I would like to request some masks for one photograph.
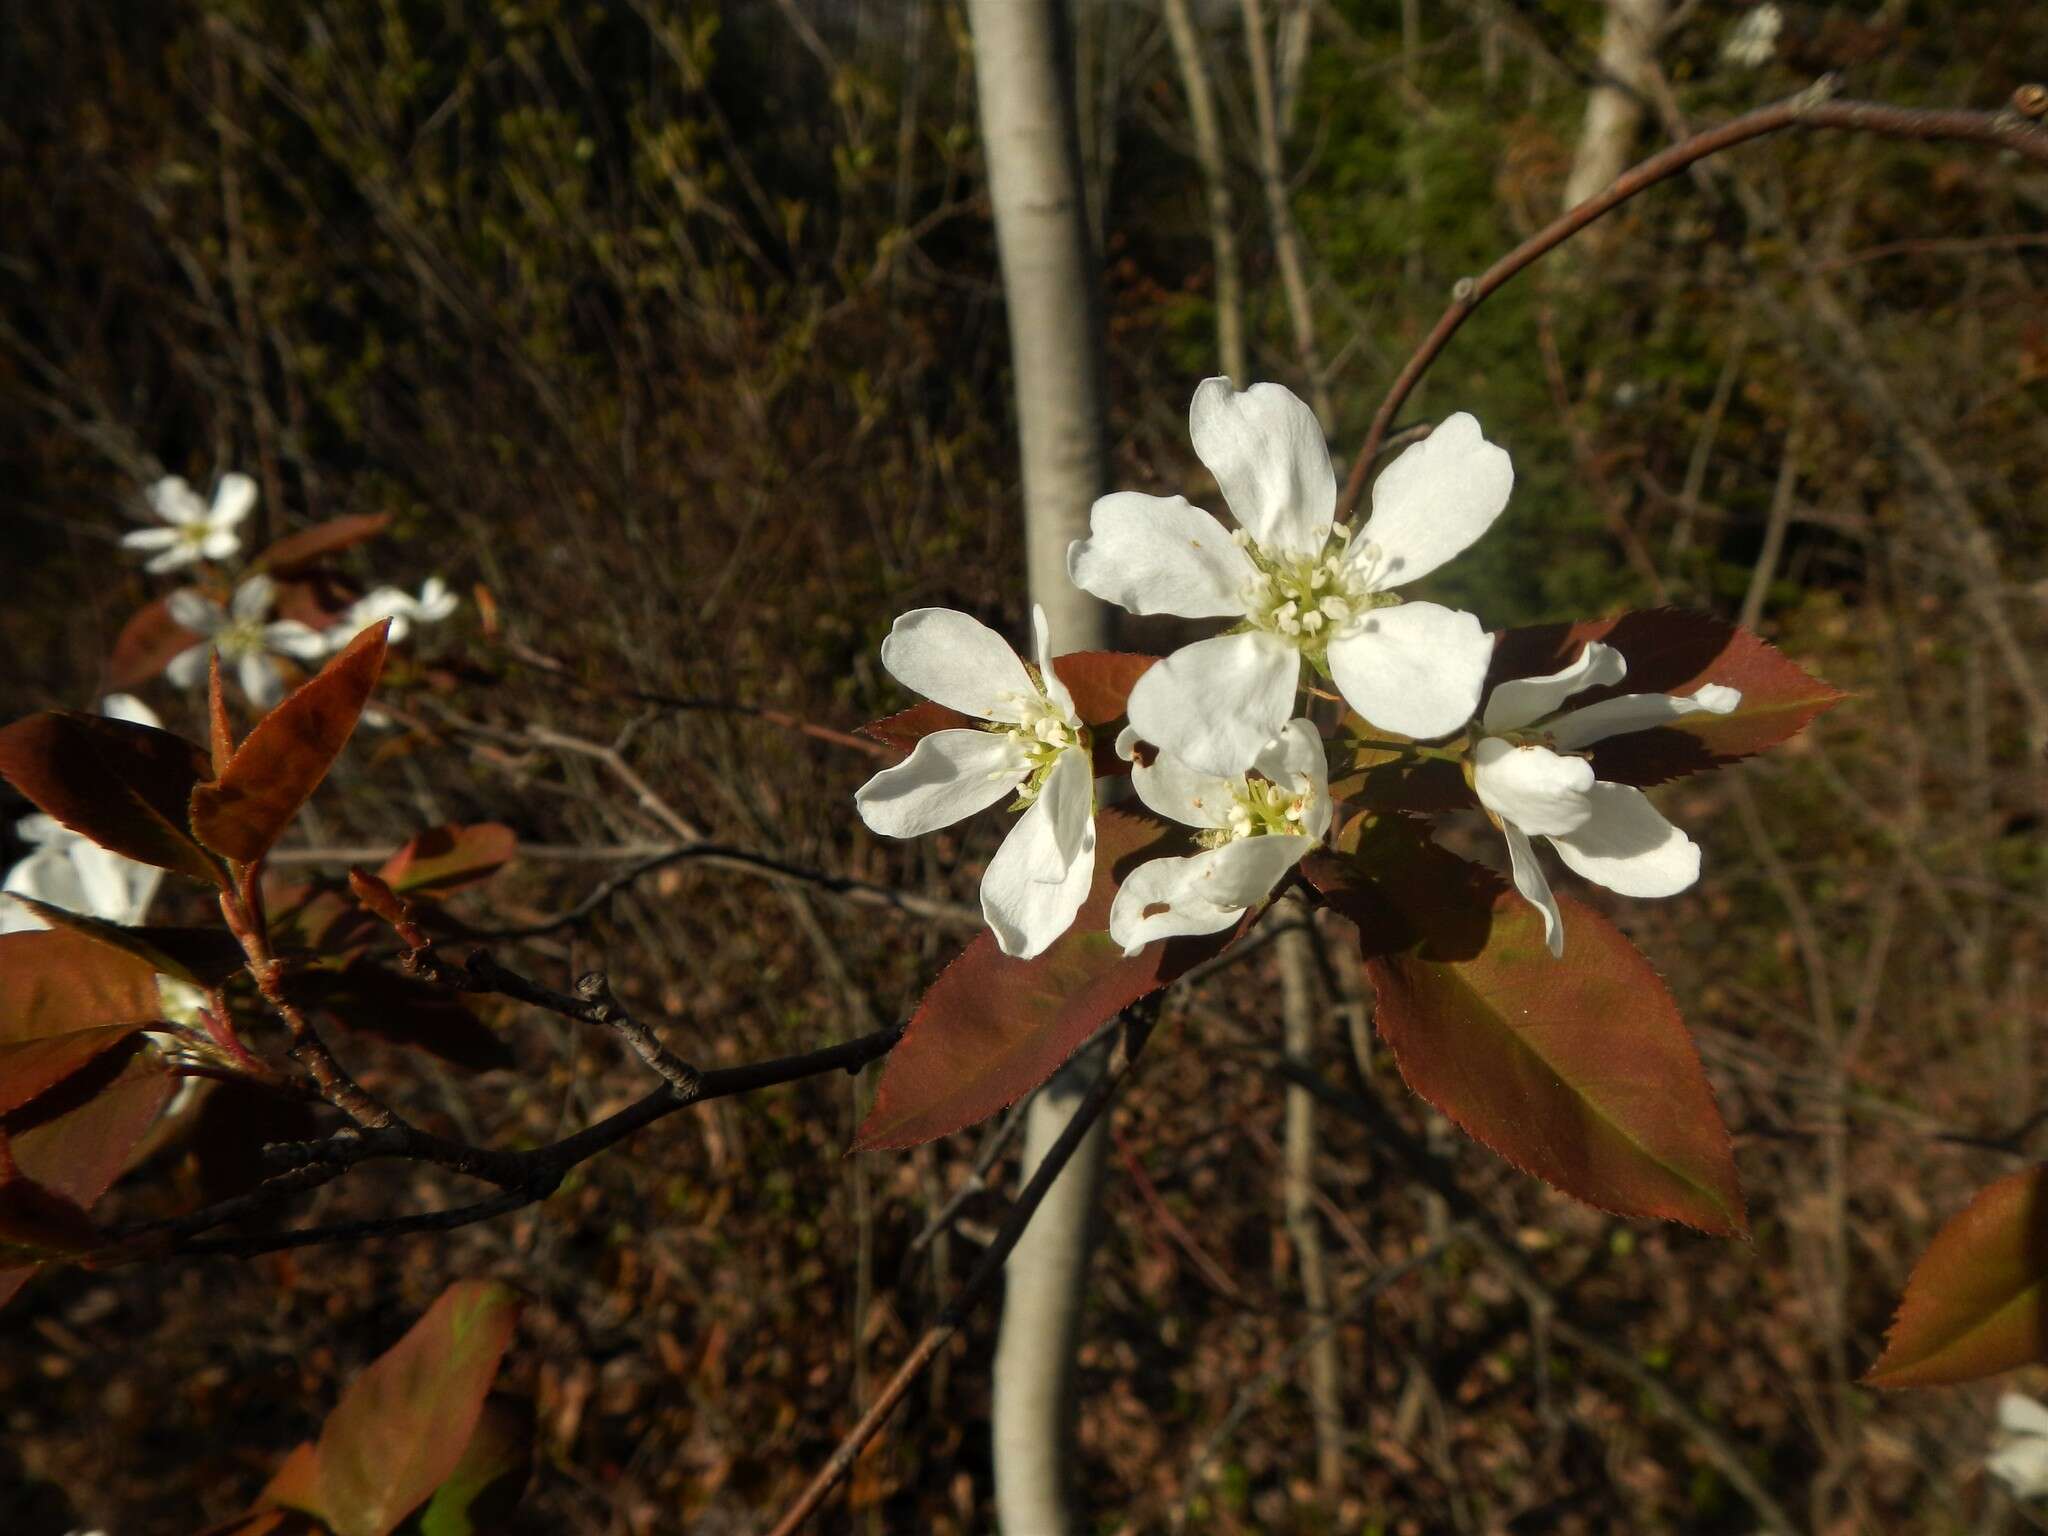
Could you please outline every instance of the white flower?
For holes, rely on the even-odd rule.
[[[256,483],[245,474],[229,473],[221,478],[210,509],[181,477],[170,476],[153,483],[145,493],[152,509],[166,526],[136,530],[124,536],[121,544],[132,549],[161,551],[144,566],[148,572],[159,573],[202,560],[219,561],[238,552],[242,544],[236,529],[252,509],[257,495]]]
[[[1997,1412],[1999,1428],[1995,1451],[1985,1459],[1986,1470],[2007,1484],[2016,1498],[2026,1500],[2048,1496],[2048,1407],[2022,1394],[2008,1391],[2000,1396]]]
[[[1611,736],[1648,729],[1695,712],[1726,714],[1740,704],[1740,691],[1711,683],[1687,697],[1646,694],[1621,695],[1557,715],[1563,700],[1582,690],[1620,682],[1628,669],[1619,650],[1591,641],[1574,663],[1549,676],[1506,681],[1495,687],[1481,722],[1484,734],[1472,750],[1474,791],[1507,837],[1515,885],[1543,913],[1546,941],[1553,955],[1562,955],[1563,939],[1559,911],[1529,838],[1543,835],[1566,865],[1585,878],[1628,896],[1661,898],[1691,887],[1699,875],[1700,853],[1696,845],[1662,816],[1639,788],[1595,780],[1591,762],[1571,754]]]
[[[1161,751],[1150,766],[1133,759],[1132,779],[1139,798],[1156,813],[1202,829],[1203,853],[1152,860],[1138,867],[1121,885],[1111,908],[1110,933],[1129,957],[1157,938],[1216,932],[1234,924],[1245,910],[1264,900],[1277,882],[1324,838],[1332,817],[1323,742],[1311,721],[1297,717],[1257,753],[1250,772],[1225,777],[1205,774]],[[1117,743],[1119,754],[1132,758],[1137,732],[1128,727]]]
[[[1041,953],[1068,928],[1091,888],[1096,851],[1091,751],[1068,690],[1052,666],[1044,610],[1033,607],[1038,668],[1035,676],[996,633],[965,614],[941,608],[917,609],[898,618],[881,649],[882,664],[898,681],[931,700],[987,723],[979,728],[942,730],[923,737],[906,760],[875,775],[855,793],[858,812],[871,830],[893,837],[911,837],[951,824],[993,804],[1015,789],[1024,808],[983,875],[982,911],[1003,953],[1025,959]]]
[[[1348,704],[1377,727],[1419,739],[1444,736],[1466,724],[1479,700],[1493,642],[1473,616],[1432,604],[1400,601],[1390,590],[1428,574],[1478,539],[1502,512],[1513,480],[1507,453],[1484,440],[1471,415],[1455,414],[1393,462],[1373,486],[1371,517],[1357,537],[1334,524],[1335,478],[1321,432],[1309,407],[1280,385],[1261,384],[1239,394],[1225,378],[1209,378],[1197,388],[1189,415],[1192,441],[1241,527],[1236,537],[1183,498],[1116,492],[1094,503],[1090,536],[1069,547],[1069,574],[1077,585],[1134,613],[1241,620],[1242,629],[1184,647],[1146,671],[1131,693],[1127,713],[1140,738],[1208,774],[1240,773],[1293,714],[1302,660],[1327,668]]]
[[[1720,52],[1724,60],[1742,67],[1755,68],[1767,63],[1774,55],[1784,19],[1777,5],[1766,0],[1742,18],[1731,30]]]
[[[165,671],[175,685],[187,688],[201,685],[206,677],[208,651],[218,648],[223,662],[235,666],[241,687],[252,703],[267,710],[283,696],[283,679],[273,657],[280,654],[306,663],[318,660],[327,654],[327,642],[321,634],[299,621],[270,621],[277,591],[270,577],[259,574],[244,581],[235,592],[228,611],[195,589],[181,589],[167,598],[170,616],[181,626],[206,638],[172,658]]]
[[[393,644],[405,639],[414,623],[436,623],[452,615],[460,601],[442,578],[435,576],[426,580],[417,599],[397,587],[379,586],[353,603],[326,633],[330,648],[337,651],[346,647],[361,631],[386,618],[392,620],[388,638]]]
[[[44,814],[33,814],[16,823],[16,832],[34,848],[0,878],[0,891],[25,896],[45,904],[128,926],[142,921],[161,881],[162,871],[103,848]],[[132,695],[116,694],[103,699],[100,712],[114,718],[155,728],[161,724],[156,714]],[[40,930],[48,925],[19,902],[0,899],[0,933]]]

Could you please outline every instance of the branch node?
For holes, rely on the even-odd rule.
[[[2011,109],[2021,117],[2030,121],[2040,121],[2048,117],[2048,86],[2038,82],[2029,82],[2016,87],[2011,99]]]

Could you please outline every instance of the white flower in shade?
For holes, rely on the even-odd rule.
[[[1692,886],[1700,872],[1700,851],[1688,837],[1664,818],[1639,788],[1596,780],[1590,760],[1572,754],[1614,735],[1653,728],[1691,713],[1727,714],[1741,702],[1738,689],[1706,684],[1689,696],[1624,694],[1559,714],[1563,701],[1582,690],[1619,683],[1628,669],[1619,650],[1591,641],[1572,664],[1552,675],[1501,682],[1488,700],[1472,755],[1474,789],[1507,838],[1515,886],[1543,914],[1547,944],[1553,955],[1562,955],[1563,937],[1559,911],[1530,839],[1546,836],[1565,864],[1583,877],[1629,897],[1666,897]]]
[[[46,815],[35,814],[17,821],[16,832],[32,849],[0,879],[0,891],[24,896],[51,906],[128,926],[142,921],[160,883],[163,871],[103,848]],[[114,694],[101,701],[102,714],[153,728],[161,724],[155,713],[132,695]],[[0,900],[0,933],[39,930],[48,925],[20,902]]]
[[[1721,50],[1723,60],[1747,68],[1756,68],[1768,62],[1776,54],[1777,42],[1783,23],[1783,17],[1778,5],[1767,0],[1750,11],[1730,30]]]
[[[281,655],[309,664],[328,654],[325,636],[300,622],[270,620],[277,592],[270,577],[258,573],[239,585],[228,609],[194,589],[181,589],[167,599],[170,616],[180,625],[206,638],[174,657],[165,671],[173,683],[186,689],[204,684],[209,650],[218,649],[224,664],[234,667],[244,693],[254,705],[268,710],[283,696],[284,680],[274,659]]]
[[[2048,1497],[2048,1407],[2020,1393],[2006,1392],[2000,1396],[1997,1411],[2000,1433],[1995,1451],[1985,1459],[1986,1470],[2007,1484],[2015,1497],[2024,1500]]]
[[[1240,773],[1294,714],[1302,661],[1327,670],[1348,704],[1376,727],[1419,739],[1444,736],[1466,724],[1478,703],[1493,642],[1473,616],[1429,603],[1403,601],[1391,590],[1427,575],[1480,537],[1503,510],[1513,481],[1509,459],[1466,413],[1452,416],[1395,461],[1372,487],[1372,515],[1357,536],[1333,522],[1337,486],[1323,435],[1309,407],[1283,387],[1264,383],[1238,393],[1224,377],[1200,384],[1189,412],[1192,441],[1241,527],[1236,535],[1186,500],[1119,491],[1094,503],[1089,537],[1069,547],[1069,575],[1081,587],[1136,614],[1237,619],[1240,629],[1184,647],[1145,672],[1130,695],[1127,713],[1140,738],[1205,773]]]
[[[351,605],[325,634],[331,649],[344,649],[361,631],[382,620],[392,620],[388,638],[393,644],[405,639],[414,623],[436,623],[449,617],[461,602],[441,577],[429,577],[416,598],[400,589],[386,585],[372,590]]]
[[[1117,743],[1120,754],[1133,759],[1132,779],[1139,798],[1156,813],[1198,828],[1204,851],[1193,855],[1152,860],[1137,867],[1121,885],[1112,906],[1109,931],[1128,957],[1158,938],[1216,932],[1235,924],[1246,910],[1264,900],[1284,874],[1322,841],[1332,818],[1323,741],[1311,721],[1297,717],[1259,750],[1249,772],[1228,776],[1207,775],[1161,751],[1149,766],[1133,758],[1136,730],[1128,727]]]
[[[242,545],[236,529],[252,509],[257,495],[256,483],[245,474],[229,473],[221,478],[210,508],[181,477],[170,476],[153,483],[145,492],[149,504],[165,526],[135,530],[122,538],[124,547],[157,552],[144,568],[156,574],[203,560],[220,561],[236,553]]]
[[[988,866],[981,885],[982,911],[1003,953],[1025,959],[1041,953],[1070,926],[1092,884],[1096,847],[1091,749],[1067,688],[1052,667],[1044,610],[1033,607],[1038,667],[1035,675],[999,635],[965,614],[933,607],[900,616],[881,648],[882,664],[898,681],[935,702],[986,723],[976,728],[937,731],[921,739],[906,760],[875,775],[855,793],[858,812],[871,830],[892,837],[912,837],[952,824],[1016,792],[1024,809]]]

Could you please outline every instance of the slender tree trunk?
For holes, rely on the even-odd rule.
[[[1312,303],[1293,219],[1277,116],[1273,75],[1262,0],[1240,0],[1257,131],[1260,172],[1283,290],[1295,338],[1298,361],[1310,403],[1327,430],[1331,420],[1329,398],[1316,340]]]
[[[1589,93],[1581,134],[1562,200],[1567,210],[1610,185],[1629,163],[1655,73],[1655,47],[1666,13],[1666,0],[1608,0],[1599,57],[1600,78]]]
[[[1099,297],[1083,198],[1067,18],[1060,0],[967,0],[975,52],[981,126],[1008,312],[1021,447],[1029,591],[1047,614],[1056,650],[1103,647],[1110,637],[1109,610],[1067,581],[1067,545],[1085,534],[1091,504],[1105,489]],[[1099,1122],[1053,1187],[1007,1264],[1004,1307],[996,1353],[992,1425],[998,1523],[1007,1536],[1062,1536],[1076,1528],[1069,1504],[1074,1364],[1094,1207],[1101,1176],[1104,1130]],[[1028,1109],[1020,1179],[1027,1181],[1103,1066],[1101,1052],[1084,1052],[1040,1091]]]
[[[1218,360],[1223,371],[1240,390],[1251,385],[1245,348],[1243,293],[1235,224],[1236,215],[1215,101],[1202,51],[1201,38],[1192,17],[1189,0],[1164,0],[1164,15],[1186,94],[1196,157],[1206,190],[1209,229],[1215,270],[1215,296]]]

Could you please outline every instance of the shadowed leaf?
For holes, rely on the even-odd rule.
[[[1957,1384],[2048,1359],[2048,1167],[2038,1166],[2012,1174],[1986,1187],[1937,1234],[1912,1271],[1881,1356],[1863,1380],[1872,1387],[1893,1388]]]
[[[155,1020],[162,1015],[154,965],[137,956],[107,947],[95,937],[62,928],[0,935],[0,1044],[35,1039],[110,1024],[133,1024]]]
[[[1623,683],[1574,694],[1563,707],[1576,708],[1622,694],[1651,693],[1689,695],[1708,682],[1740,689],[1742,703],[1729,715],[1692,714],[1657,729],[1611,737],[1587,749],[1599,779],[1646,786],[1736,761],[1785,741],[1846,696],[1810,674],[1754,634],[1710,615],[1677,609],[1656,609],[1605,619],[1505,631],[1497,639],[1488,686],[1513,678],[1539,676],[1557,671],[1577,657],[1588,640],[1599,640],[1621,651],[1629,666]]]
[[[1187,853],[1190,847],[1178,830],[1152,818],[1112,808],[1099,811],[1097,860],[1092,891],[1067,933],[1034,960],[1006,958],[984,931],[934,981],[889,1058],[871,1110],[854,1137],[854,1150],[902,1148],[943,1136],[994,1114],[1043,1082],[1109,1018],[1227,946],[1240,930],[1150,945],[1128,960],[1106,931],[1110,906],[1120,880],[1141,860]]]
[[[288,575],[309,564],[366,541],[382,533],[392,520],[388,514],[358,514],[330,519],[276,541],[264,549],[252,563],[251,569],[266,571],[275,576]]]
[[[483,1022],[460,996],[366,960],[356,960],[337,970],[312,967],[295,969],[284,981],[287,996],[300,1007],[324,1012],[346,1028],[425,1051],[471,1071],[510,1067],[514,1060],[507,1044]]]
[[[85,1068],[95,1060],[140,1032],[138,1025],[113,1024],[0,1045],[0,1115],[28,1103]]]
[[[511,829],[499,823],[450,824],[417,833],[382,866],[379,877],[394,891],[401,894],[439,894],[479,881],[493,874],[516,854],[517,840]]]
[[[248,863],[264,856],[329,770],[348,739],[380,673],[386,652],[387,623],[369,629],[254,726],[216,782],[201,784],[191,791],[192,824],[201,839],[217,852]]]
[[[496,1393],[488,1399],[471,1440],[456,1468],[437,1490],[417,1520],[407,1525],[420,1536],[485,1536],[503,1529],[527,1482],[532,1458],[532,1416],[529,1408]]]
[[[1747,1225],[1730,1142],[1697,1053],[1660,978],[1628,940],[1595,911],[1560,893],[1566,953],[1558,960],[1546,950],[1540,914],[1494,875],[1426,843],[1409,823],[1385,822],[1367,831],[1356,859],[1317,858],[1304,871],[1335,908],[1356,920],[1378,1000],[1375,1023],[1411,1089],[1508,1162],[1597,1207],[1623,1215],[1678,1220],[1715,1235],[1741,1235]]]
[[[0,1179],[0,1267],[17,1267],[87,1252],[101,1245],[100,1236],[84,1210],[72,1200],[25,1177]]]
[[[176,655],[204,641],[205,637],[180,625],[170,616],[167,598],[159,598],[133,614],[114,643],[108,664],[107,689],[113,691],[134,689],[159,675]]]
[[[16,900],[54,928],[73,931],[101,946],[145,961],[153,970],[202,987],[213,987],[242,968],[245,957],[240,947],[226,930],[195,927],[126,927],[16,895]]]
[[[189,826],[187,806],[194,787],[210,772],[204,751],[168,731],[79,712],[46,712],[17,721],[0,732],[0,773],[49,816],[113,852],[213,884],[223,883],[225,875],[194,838]]]

